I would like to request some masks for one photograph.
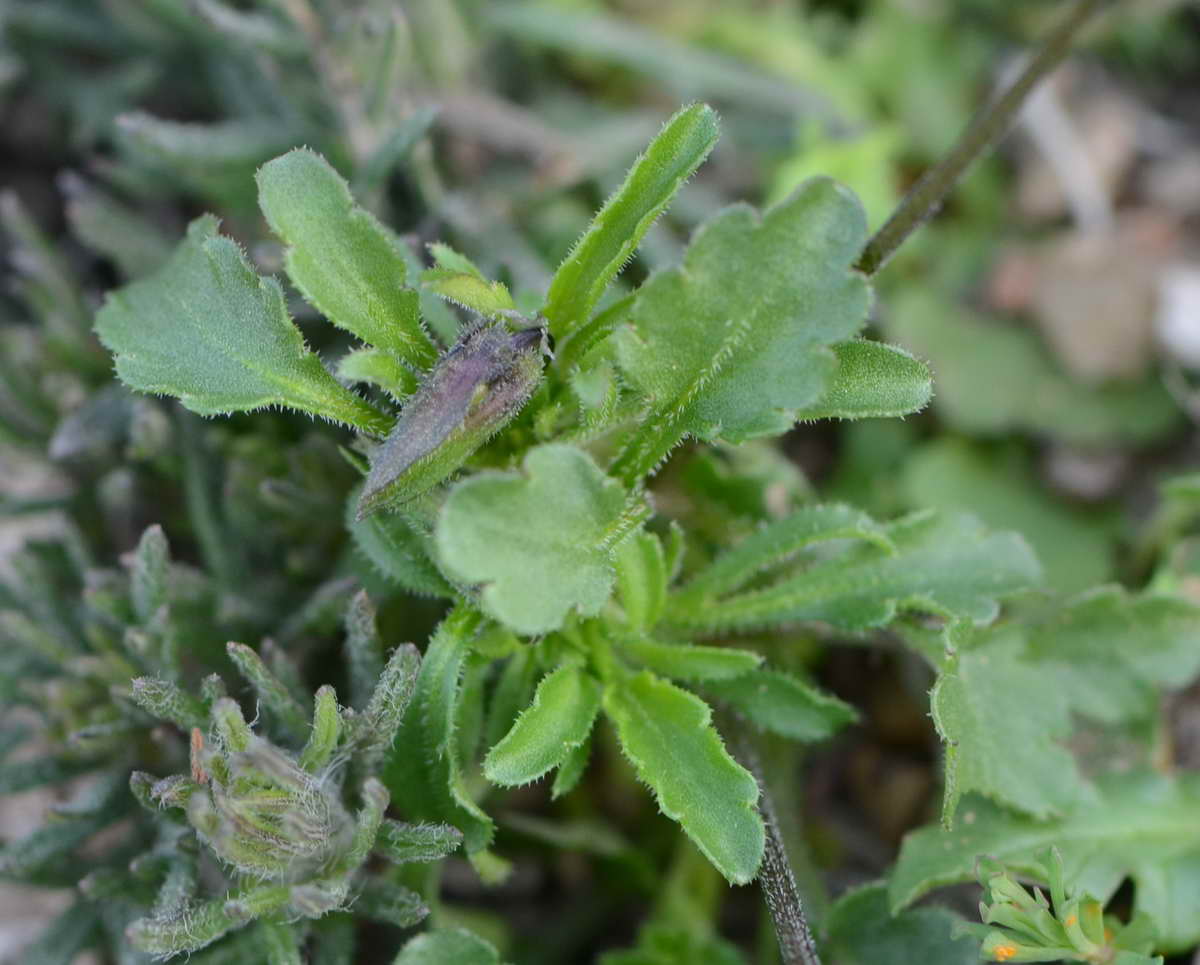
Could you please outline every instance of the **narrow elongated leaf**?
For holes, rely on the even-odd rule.
[[[719,132],[717,116],[709,106],[695,103],[674,115],[632,167],[625,180],[603,206],[553,277],[543,312],[556,339],[562,339],[588,321],[603,292],[634,253],[643,236],[715,145]]]
[[[757,668],[762,661],[760,654],[734,648],[663,642],[633,635],[621,639],[620,645],[632,658],[649,669],[664,676],[683,681],[726,680],[742,676]]]
[[[288,244],[285,262],[288,274],[307,300],[334,323],[374,346],[421,367],[431,365],[437,352],[421,325],[417,291],[404,287],[407,269],[399,241],[370,214],[356,205],[345,181],[321,156],[307,149],[296,149],[264,165],[257,174],[260,207],[275,233]]]
[[[677,596],[677,600],[716,597],[737,589],[763,570],[785,561],[805,547],[816,543],[837,540],[856,539],[871,543],[886,553],[894,550],[884,527],[862,512],[844,505],[805,506],[788,517],[767,524],[721,555],[686,584]]]
[[[534,634],[556,629],[572,608],[587,615],[597,613],[607,600],[613,583],[612,548],[637,525],[644,514],[641,503],[628,507],[625,492],[616,481],[606,477],[584,451],[556,443],[535,448],[525,456],[522,473],[482,473],[458,484],[451,492],[443,508],[436,531],[437,551],[446,570],[464,582],[482,584],[481,601],[488,613],[518,633]]]
[[[933,395],[933,378],[928,366],[899,347],[862,339],[858,339],[833,346],[838,367],[819,401],[797,412],[798,419],[896,417],[919,411],[928,404]]]
[[[463,834],[457,829],[445,824],[407,824],[386,818],[380,828],[374,848],[397,864],[412,862],[430,862],[439,860],[457,849],[463,841]]]
[[[604,709],[616,727],[621,744],[641,780],[653,790],[664,814],[676,821],[728,881],[738,884],[749,882],[757,872],[764,851],[765,831],[756,807],[759,790],[754,777],[730,757],[711,722],[711,710],[698,697],[644,671],[604,691]]]
[[[421,274],[422,285],[448,300],[486,317],[497,318],[514,311],[516,307],[506,286],[500,282],[487,280],[472,261],[445,245],[436,243],[428,246],[437,263],[435,268],[427,270]]]
[[[1183,774],[1173,777],[1154,774],[1131,773],[1107,776],[1100,784],[1097,798],[1054,820],[1041,821],[1003,809],[976,795],[963,800],[963,813],[971,815],[950,831],[932,825],[907,835],[888,886],[892,910],[900,910],[935,888],[974,879],[977,859],[983,854],[1003,862],[1014,871],[1041,874],[1040,855],[1052,845],[1060,850],[1064,859],[1066,889],[1085,892],[1105,904],[1127,876],[1134,880],[1134,911],[1145,912],[1157,925],[1159,951],[1181,951],[1200,941],[1200,887],[1188,886],[1165,892],[1160,885],[1170,880],[1183,887],[1189,874],[1194,882],[1200,874],[1200,774]]]
[[[339,378],[349,382],[363,382],[377,386],[397,400],[405,398],[415,390],[418,384],[416,376],[388,351],[372,347],[363,347],[350,352],[338,361],[337,372]]]
[[[790,674],[770,668],[761,668],[732,679],[711,681],[704,686],[705,692],[730,705],[759,729],[799,741],[812,742],[826,739],[858,717],[853,707]]]
[[[666,620],[679,626],[716,629],[748,628],[789,621],[820,620],[851,629],[864,629],[888,623],[899,610],[918,610],[985,623],[995,618],[1000,598],[1036,584],[1041,570],[1026,543],[1013,533],[989,534],[970,515],[923,513],[910,515],[887,526],[884,533],[896,548],[889,553],[874,545],[857,546],[836,557],[815,563],[769,586],[701,605],[690,598],[671,603]]]
[[[455,730],[460,692],[459,680],[471,637],[478,628],[479,615],[463,607],[452,611],[435,632],[422,659],[412,699],[408,702],[383,775],[394,804],[410,819],[449,823],[463,832],[466,851],[474,854],[487,846],[495,830],[492,821],[466,793],[456,752]]]
[[[654,534],[641,531],[622,543],[615,554],[616,572],[620,599],[628,625],[636,630],[652,628],[657,621],[666,603],[668,585],[670,577],[661,541]]]
[[[167,601],[169,570],[169,546],[161,526],[153,525],[144,531],[136,549],[131,570],[131,596],[138,619],[144,624],[149,622]]]
[[[451,585],[441,573],[432,557],[432,540],[420,533],[403,513],[377,513],[362,519],[356,519],[360,489],[351,492],[346,509],[346,524],[356,547],[383,576],[412,593],[424,596],[448,597],[454,594]]]
[[[816,179],[803,184],[790,198],[761,215],[745,204],[727,208],[699,229],[689,246],[681,268],[655,275],[640,289],[628,321],[615,332],[619,364],[648,404],[651,415],[618,457],[615,470],[624,479],[635,479],[652,469],[684,435],[735,442],[786,431],[806,407],[819,403],[837,373],[838,359],[830,346],[853,337],[864,324],[870,301],[869,283],[851,267],[866,238],[866,218],[855,196],[829,179]]]
[[[489,751],[484,763],[484,775],[493,783],[510,786],[530,783],[563,763],[573,749],[582,745],[588,736],[600,704],[601,690],[598,680],[576,666],[562,666],[543,678],[536,690],[532,704],[520,715],[506,736]]]
[[[190,224],[187,236],[161,271],[111,293],[95,319],[99,339],[115,354],[117,374],[126,384],[139,391],[177,396],[187,408],[206,416],[280,405],[345,423],[372,434],[383,434],[392,421],[337,383],[303,341],[287,313],[283,293],[277,282],[257,276],[234,241],[217,234],[217,219],[205,215]]]

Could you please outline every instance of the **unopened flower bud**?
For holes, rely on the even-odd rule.
[[[428,374],[418,391],[407,401],[392,432],[374,454],[358,508],[358,519],[386,506],[401,504],[421,495],[458,469],[477,449],[516,416],[535,391],[541,376],[545,331],[539,327],[512,331],[501,322],[472,329],[451,348]]]

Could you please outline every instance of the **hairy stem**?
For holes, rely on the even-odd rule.
[[[973,162],[996,143],[1007,131],[1032,89],[1064,59],[1076,34],[1091,16],[1113,0],[1074,0],[1067,15],[1046,37],[1020,74],[1001,96],[982,108],[942,160],[924,174],[906,195],[890,218],[869,240],[855,266],[869,277],[879,271],[911,233],[936,213],[946,198]]]
[[[732,742],[735,757],[753,774],[760,787],[759,809],[766,829],[765,853],[759,876],[759,882],[773,922],[780,947],[782,965],[820,965],[820,959],[788,857],[783,837],[755,744],[745,721],[734,715],[728,715],[731,726],[725,729]]]

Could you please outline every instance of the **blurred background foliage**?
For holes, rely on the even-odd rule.
[[[331,428],[277,412],[209,422],[118,386],[90,327],[102,292],[159,266],[192,217],[212,209],[266,273],[279,270],[281,254],[255,206],[253,171],[295,144],[317,148],[350,180],[357,197],[407,240],[415,267],[432,239],[448,241],[533,306],[563,254],[662,120],[683,101],[703,98],[721,110],[725,134],[709,163],[650,234],[625,277],[635,279],[676,262],[692,227],[733,200],[771,204],[811,174],[830,174],[856,190],[877,227],[918,174],[943,151],[1059,6],[1026,0],[0,0],[0,213],[5,283],[0,298],[0,526],[3,703],[42,720],[35,751],[67,762],[50,787],[16,787],[0,808],[0,841],[17,840],[89,761],[124,748],[77,737],[105,721],[112,678],[93,664],[65,679],[12,642],[46,620],[85,662],[129,615],[123,568],[146,527],[159,522],[170,537],[181,659],[221,669],[225,639],[285,646],[308,688],[345,677],[339,662],[342,613],[358,585],[369,590],[385,641],[423,639],[440,613],[432,603],[400,593],[347,539],[342,508],[354,479]],[[931,410],[908,420],[797,428],[785,442],[786,461],[769,446],[679,454],[656,485],[660,502],[714,541],[725,542],[820,492],[885,517],[924,505],[969,509],[993,528],[1024,532],[1062,594],[1113,579],[1200,594],[1195,485],[1177,483],[1162,500],[1161,481],[1196,464],[1200,314],[1200,12],[1193,2],[1124,3],[1084,38],[1080,51],[1032,102],[1000,154],[985,160],[879,279],[877,330],[932,363],[938,392]],[[500,802],[501,846],[516,872],[491,892],[452,859],[444,876],[441,920],[468,923],[520,963],[586,961],[598,949],[631,945],[648,915],[655,923],[634,952],[610,952],[607,963],[738,960],[716,929],[769,962],[774,940],[753,895],[729,894],[635,788],[608,736],[586,785],[551,812],[537,789],[509,792]],[[936,812],[936,740],[922,704],[929,677],[896,649],[832,649],[815,668],[826,685],[864,711],[864,722],[799,764],[783,749],[765,764],[778,777],[792,837],[802,803],[810,864],[799,871],[818,917],[829,893],[879,877],[904,831]],[[0,953],[11,955],[71,899],[61,891],[2,886]],[[1174,705],[1179,760],[1200,763],[1200,714],[1195,693]],[[337,348],[342,337],[293,297],[290,308],[318,348]],[[802,639],[777,659],[810,666],[820,649]],[[449,309],[430,296],[423,309],[435,328]],[[181,749],[168,741],[160,753],[177,766]]]

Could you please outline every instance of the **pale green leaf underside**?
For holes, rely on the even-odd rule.
[[[933,380],[929,367],[899,347],[862,339],[857,339],[834,346],[837,368],[824,393],[817,402],[797,412],[797,419],[808,420],[827,418],[855,419],[864,418],[897,417],[920,411],[928,404],[933,394]]]
[[[587,322],[604,291],[634,253],[643,236],[684,183],[706,158],[718,138],[719,128],[716,114],[708,105],[696,104],[684,108],[671,118],[644,153],[635,162],[623,183],[604,205],[553,277],[543,312],[556,339],[561,339]]]
[[[564,762],[573,750],[585,743],[600,705],[601,690],[598,681],[577,667],[563,665],[542,679],[536,691],[531,705],[520,715],[510,731],[488,754],[484,763],[484,775],[494,783],[510,787],[530,783]]]
[[[1041,573],[1037,561],[1023,539],[1014,533],[989,533],[972,517],[962,514],[919,512],[885,526],[884,533],[895,548],[890,552],[871,544],[859,544],[834,557],[816,562],[763,588],[751,590],[722,599],[700,601],[689,595],[672,600],[665,619],[676,626],[714,630],[751,628],[791,621],[826,621],[855,631],[883,625],[903,610],[919,610],[985,624],[996,617],[1000,598],[1036,584]]]
[[[521,473],[483,472],[454,486],[437,523],[436,538],[439,556],[446,570],[465,583],[482,585],[481,602],[489,614],[518,633],[535,634],[556,629],[571,609],[594,615],[608,599],[614,581],[610,551],[626,520],[626,494],[618,483],[606,477],[586,453],[568,445],[553,444],[535,448],[526,455]]]
[[[786,431],[802,409],[819,401],[836,371],[837,359],[829,346],[853,337],[864,323],[871,296],[867,279],[850,268],[866,240],[866,221],[860,205],[850,191],[827,179],[814,179],[761,217],[746,204],[728,207],[698,231],[688,248],[681,268],[655,275],[641,288],[628,322],[616,330],[618,362],[657,418],[668,418],[687,434],[736,442]]]
[[[438,267],[422,272],[421,281],[429,289],[445,299],[486,317],[497,318],[515,310],[516,306],[506,286],[500,281],[491,282],[473,273]]]
[[[1108,776],[1101,783],[1097,799],[1079,806],[1063,817],[1045,822],[1002,809],[980,798],[971,796],[963,801],[963,817],[951,832],[932,825],[907,836],[888,885],[892,910],[899,910],[935,888],[975,879],[976,859],[981,855],[992,856],[1017,871],[1039,872],[1039,856],[1047,847],[1059,847],[1065,863],[1067,887],[1083,891],[1106,903],[1127,875],[1135,886],[1134,911],[1144,911],[1157,923],[1161,951],[1183,950],[1200,939],[1200,774],[1181,774],[1175,777],[1134,773]],[[1172,881],[1177,886],[1165,892],[1160,886]]]
[[[348,382],[361,382],[373,385],[388,393],[393,399],[400,400],[416,390],[418,383],[416,376],[389,352],[373,347],[362,347],[351,351],[339,359],[336,370],[339,379]]]
[[[275,280],[258,276],[234,241],[219,235],[217,218],[205,215],[190,224],[187,236],[160,271],[111,293],[96,317],[96,329],[103,343],[115,354],[117,374],[130,387],[144,392],[176,396],[188,408],[205,416],[279,405],[345,423],[375,435],[386,432],[392,421],[336,382],[309,349],[288,315],[282,290]]]
[[[369,343],[417,366],[431,365],[438,353],[421,326],[417,291],[404,287],[407,269],[399,241],[370,214],[355,204],[345,180],[321,157],[308,149],[296,149],[264,165],[257,174],[260,205],[273,231],[287,243],[286,272],[308,301],[335,324]]]
[[[620,742],[641,780],[653,789],[663,813],[680,824],[692,840],[726,878],[737,885],[747,883],[756,875],[764,850],[765,832],[757,809],[758,787],[754,777],[729,756],[711,722],[711,711],[700,698],[644,671],[605,691],[604,710],[615,725]]]

